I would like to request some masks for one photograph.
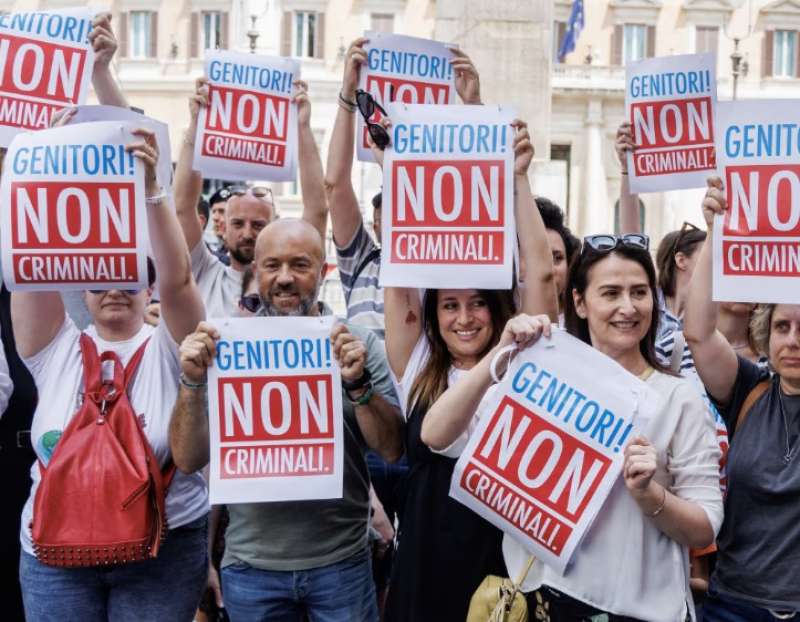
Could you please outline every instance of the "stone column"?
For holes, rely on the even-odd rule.
[[[604,164],[603,133],[603,113],[602,100],[593,98],[587,102],[587,114],[585,120],[585,146],[582,197],[579,203],[580,217],[580,235],[612,232],[614,202],[609,200],[605,168]]]

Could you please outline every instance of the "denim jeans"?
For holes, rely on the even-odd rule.
[[[703,604],[703,622],[776,622],[782,620],[789,620],[789,622],[800,622],[800,613],[796,613],[793,617],[782,617],[792,615],[781,612],[781,617],[775,616],[767,609],[753,605],[745,601],[718,593],[712,588]]]
[[[242,562],[227,566],[222,571],[223,592],[226,610],[233,622],[298,622],[305,612],[310,622],[376,622],[378,618],[376,597],[371,572],[369,553],[366,549],[353,556],[328,566],[300,571],[268,571],[255,568]]]
[[[191,622],[207,581],[207,517],[203,517],[189,524],[170,530],[157,558],[118,566],[82,568],[61,568],[44,565],[33,556],[22,551],[20,560],[20,578],[27,622],[137,622],[144,620],[179,622]]]

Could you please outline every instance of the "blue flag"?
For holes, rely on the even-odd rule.
[[[583,0],[574,0],[566,31],[559,48],[558,53],[558,61],[563,63],[565,56],[575,50],[577,40],[584,26],[584,19]]]

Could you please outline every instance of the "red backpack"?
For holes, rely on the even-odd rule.
[[[47,468],[40,461],[41,479],[35,497],[31,530],[36,556],[43,564],[66,567],[118,564],[156,557],[161,543],[166,534],[165,505],[166,492],[175,470],[172,463],[163,473],[130,403],[127,391],[143,355],[147,340],[139,347],[124,370],[118,356],[110,351],[99,356],[93,339],[81,333],[80,342],[84,373],[84,394],[82,404],[60,437]],[[113,380],[103,382],[101,364],[112,360],[114,368]]]

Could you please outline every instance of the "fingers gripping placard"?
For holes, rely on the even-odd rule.
[[[285,318],[281,317],[211,320],[221,334],[214,363],[209,369],[209,417],[211,448],[210,496],[212,503],[234,503],[341,498],[343,482],[343,432],[340,371],[333,355],[329,338],[333,317]]]
[[[6,156],[0,189],[3,208],[0,212],[4,280],[9,289],[38,290],[132,288],[147,287],[146,250],[149,246],[145,206],[143,165],[125,146],[140,139],[131,134],[132,126],[113,122],[97,122],[16,135]]]
[[[564,570],[622,470],[624,445],[652,416],[651,410],[658,401],[644,384],[607,357],[564,332],[555,330],[551,340],[543,339],[517,355],[482,416],[455,468],[449,494],[516,539],[541,560],[560,572]]]
[[[383,286],[438,288],[445,282],[451,288],[511,288],[513,245],[515,241],[513,178],[513,110],[493,106],[447,106],[390,104],[392,142],[385,155],[382,221],[383,247],[380,279]]]
[[[92,26],[93,11],[85,8],[55,11],[0,14],[0,146],[8,146],[13,137],[22,130],[38,130],[48,128],[54,112],[67,106],[85,103],[89,90],[94,62],[94,51],[87,38]]]

